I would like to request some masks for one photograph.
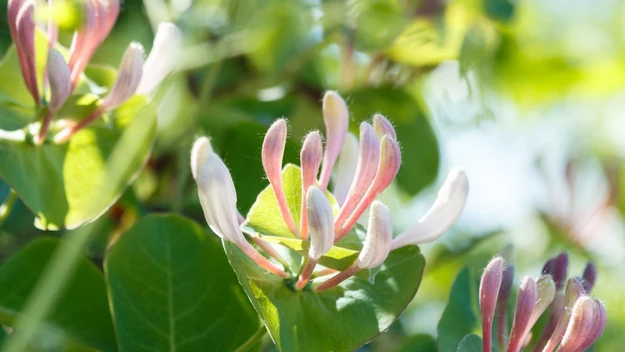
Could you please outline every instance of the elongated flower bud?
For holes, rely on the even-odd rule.
[[[321,162],[323,151],[322,140],[319,132],[315,131],[308,134],[304,141],[300,155],[302,179],[302,194],[307,194],[308,189],[315,184]],[[302,239],[307,239],[308,223],[308,218],[306,209],[307,197],[302,196],[302,209],[300,219],[300,231]]]
[[[380,145],[372,126],[366,122],[362,122],[360,126],[360,145],[358,162],[354,177],[344,203],[340,210],[335,223],[335,231],[337,233],[359,202],[364,196],[366,192],[372,183],[375,177],[379,162],[380,154]]]
[[[530,277],[525,277],[522,282],[518,292],[517,301],[513,323],[511,331],[510,341],[508,347],[507,352],[518,352],[525,341],[524,338],[530,322],[531,316],[537,297],[537,293],[535,281]]]
[[[508,320],[507,318],[508,302],[512,288],[514,276],[514,265],[507,264],[503,271],[501,284],[497,299],[497,306],[496,313],[498,318],[497,321],[497,340],[500,346],[505,346],[508,332]]]
[[[212,146],[208,137],[203,136],[197,139],[192,147],[190,164],[192,173],[194,179],[197,180],[200,167],[206,159],[209,154],[213,153]]]
[[[595,320],[596,306],[595,302],[589,296],[583,296],[578,299],[573,308],[570,321],[568,325],[563,339],[558,351],[566,352],[583,351],[583,347],[587,345],[588,341],[591,345],[595,340],[591,341],[592,333],[596,323],[602,323],[602,322]]]
[[[553,276],[555,264],[555,258],[550,258],[544,265],[542,271],[542,275],[551,275]]]
[[[35,24],[33,16],[35,6],[35,2],[31,0],[12,0],[8,2],[7,16],[8,14],[8,22],[12,38],[15,45],[22,74],[25,84],[32,96],[37,106],[40,102],[40,97],[38,88],[37,75],[35,60]]]
[[[536,284],[537,298],[533,310],[532,310],[529,322],[526,328],[525,337],[529,334],[530,330],[553,301],[555,297],[556,293],[555,283],[550,275],[543,275],[537,280]]]
[[[320,177],[320,188],[325,191],[329,182],[334,164],[342,148],[347,132],[349,125],[349,112],[346,103],[336,92],[329,91],[324,95],[322,108],[326,127],[326,148],[323,160],[322,169]]]
[[[592,262],[588,262],[584,270],[582,277],[583,280],[581,281],[587,294],[589,294],[594,286],[596,279],[597,273],[597,269],[596,265]]]
[[[267,177],[273,189],[279,208],[280,212],[285,223],[289,229],[294,235],[298,235],[299,232],[287,205],[282,182],[281,173],[283,156],[287,137],[287,125],[285,119],[278,119],[271,125],[264,138],[262,149],[262,163]]]
[[[51,96],[48,106],[49,112],[53,114],[57,112],[68,98],[71,92],[71,80],[69,67],[60,53],[56,49],[51,49],[48,54],[47,67],[48,77],[50,86]]]
[[[172,23],[164,22],[159,24],[149,56],[147,58],[143,67],[144,75],[137,89],[137,94],[150,94],[165,77],[177,69],[180,58],[180,52],[182,48],[182,35],[179,29]]]
[[[134,95],[143,75],[143,47],[138,43],[131,43],[124,55],[119,69],[117,78],[109,94],[103,99],[102,106],[102,110],[111,110],[117,107]]]
[[[333,245],[334,234],[333,229],[334,219],[331,206],[328,200],[322,191],[315,186],[309,188],[306,196],[308,205],[307,210],[309,222],[309,230],[311,242],[309,253],[310,258],[317,260],[331,249]]]
[[[395,140],[397,139],[396,131],[392,125],[384,116],[380,114],[376,114],[373,118],[373,125],[375,132],[380,140],[385,134]]]
[[[482,327],[484,351],[490,352],[492,349],[492,325],[497,304],[499,291],[502,283],[504,262],[501,257],[497,257],[489,262],[482,275],[479,290],[479,301],[480,311],[482,318]]]
[[[605,308],[602,302],[598,300],[594,300],[595,307],[593,323],[593,326],[589,334],[585,340],[578,349],[580,351],[584,351],[592,346],[598,339],[602,335],[606,325],[607,321],[607,316]]]
[[[337,163],[335,170],[334,187],[333,194],[341,207],[344,203],[355,176],[358,165],[359,159],[358,155],[359,145],[357,138],[352,134],[348,133]]]
[[[570,278],[567,282],[563,298],[562,296],[556,297],[556,300],[560,299],[561,303],[559,312],[561,313],[551,334],[547,341],[543,350],[545,352],[552,352],[562,340],[569,324],[573,308],[578,299],[585,293],[582,284],[575,278]],[[552,309],[558,308],[560,307],[552,307]],[[550,318],[550,324],[551,322],[551,316]]]
[[[392,237],[392,222],[390,210],[386,205],[378,201],[374,201],[371,206],[366,238],[362,249],[357,260],[358,267],[362,269],[375,267],[383,263],[386,259],[390,251],[390,245]]]
[[[198,186],[198,193],[205,216],[207,222],[212,231],[223,239],[230,241],[240,246],[243,242],[247,243],[240,229],[237,218],[236,197],[236,192],[232,178],[227,168],[221,159],[214,153],[209,153],[199,168],[197,180]]]
[[[417,224],[402,233],[393,240],[392,247],[394,249],[409,245],[416,245],[433,241],[440,237],[443,234],[456,222],[465,206],[469,190],[469,183],[466,174],[460,168],[453,168],[450,172],[445,182],[439,192],[437,198],[432,206],[424,216],[419,220]]]
[[[554,258],[554,264],[553,279],[555,283],[556,287],[558,291],[562,289],[566,281],[567,275],[568,264],[569,260],[567,252],[562,252]]]

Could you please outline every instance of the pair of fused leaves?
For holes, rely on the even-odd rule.
[[[36,147],[30,140],[16,140],[6,131],[31,130],[28,125],[36,121],[43,111],[37,109],[22,79],[15,49],[11,47],[0,65],[0,147],[3,155],[0,159],[0,177],[16,191],[26,206],[38,216],[37,226],[46,229],[75,228],[86,222],[93,220],[109,208],[131,182],[146,161],[156,133],[156,114],[144,97],[139,96],[132,98],[112,113],[108,122],[98,121],[75,135],[68,143],[59,145],[48,143]],[[106,68],[90,67],[86,72],[92,80],[83,79],[79,84],[74,96],[70,97],[56,118],[79,120],[90,114],[100,102],[91,92],[102,93],[110,89],[115,79],[115,71]],[[36,33],[37,65],[40,77],[44,69],[47,42],[41,33]]]
[[[294,290],[291,282],[283,280],[261,269],[236,247],[225,241],[224,246],[231,264],[240,282],[262,320],[279,351],[351,351],[366,343],[388,328],[398,317],[415,295],[420,283],[424,264],[424,260],[417,247],[413,246],[393,251],[377,273],[374,283],[369,281],[369,273],[365,270],[336,287],[319,293],[311,291],[310,286],[301,291]],[[259,196],[249,213],[244,226],[245,231],[289,248],[291,254],[285,258],[289,262],[287,270],[297,272],[303,256],[307,255],[309,242],[298,239],[289,232],[280,215],[275,196],[271,187],[267,187]],[[362,245],[362,238],[353,231],[321,258],[320,263],[332,269],[344,269],[355,260]],[[301,211],[301,172],[298,167],[290,164],[283,169],[282,179],[289,209],[297,224]],[[333,196],[327,193],[334,210],[338,210]]]
[[[141,220],[120,238],[107,255],[105,263],[106,278],[85,256],[80,258],[71,279],[44,324],[43,329],[48,337],[46,350],[99,351],[202,351],[206,350],[231,351],[245,343],[260,327],[259,320],[230,267],[219,242],[190,220],[170,215],[161,216],[151,215]],[[14,326],[54,251],[64,243],[57,239],[43,237],[32,242],[4,263],[0,269],[0,324]]]

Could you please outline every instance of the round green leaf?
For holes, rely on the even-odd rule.
[[[44,327],[60,337],[53,340],[61,346],[47,346],[48,350],[69,350],[70,346],[81,345],[102,351],[116,351],[116,340],[108,304],[106,288],[102,274],[84,255],[79,260],[76,266],[76,270],[46,321]],[[16,321],[35,287],[49,260],[61,242],[58,238],[40,237],[30,243],[6,261],[0,268],[0,323],[10,326]]]
[[[262,270],[237,248],[225,241],[224,246],[230,262],[247,294],[264,323],[279,351],[341,352],[354,350],[368,342],[387,329],[398,317],[415,295],[420,283],[425,262],[423,257],[416,246],[403,247],[391,253],[378,274],[374,284],[369,282],[368,272],[364,271],[345,281],[338,286],[319,293],[314,292],[308,287],[301,291],[293,290],[290,282]]]
[[[114,319],[121,351],[232,351],[249,339],[259,328],[258,319],[231,269],[219,243],[208,238],[201,228],[189,220],[173,215],[151,215],[142,219],[120,238],[106,258],[105,267],[111,298]]]
[[[0,175],[18,194],[23,201],[38,217],[37,226],[47,229],[75,228],[86,222],[93,220],[108,209],[119,197],[138,173],[147,160],[155,136],[156,126],[156,113],[151,107],[145,104],[145,98],[138,96],[128,101],[112,114],[111,127],[100,121],[81,131],[71,138],[69,142],[61,145],[46,143],[38,147],[30,143],[0,139],[0,147],[4,155],[0,160]],[[93,96],[86,95],[83,99],[71,98],[78,103],[73,111],[81,111],[81,104],[93,104]]]
[[[349,97],[352,103],[350,108],[355,121],[368,120],[376,113],[380,113],[388,118],[395,127],[402,152],[402,165],[395,180],[402,190],[410,195],[415,195],[435,180],[438,172],[439,162],[439,152],[437,140],[424,109],[421,104],[403,90],[387,88],[381,88],[370,88],[357,90],[350,93]]]

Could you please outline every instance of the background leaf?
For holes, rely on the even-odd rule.
[[[482,343],[482,338],[474,334],[471,334],[464,337],[459,345],[457,349],[458,352],[481,352],[483,348]]]
[[[85,345],[101,351],[113,351],[117,349],[112,320],[110,315],[104,279],[102,273],[90,262],[83,255],[79,260],[76,270],[53,310],[45,322],[48,337],[47,341],[53,341],[56,347],[48,346],[49,350],[85,350]],[[19,316],[27,300],[37,283],[49,260],[62,240],[46,237],[41,237],[31,242],[10,258],[0,268],[0,323],[11,327]],[[75,347],[69,348],[69,344]]]
[[[208,237],[199,226],[189,220],[173,215],[150,215],[141,220],[122,236],[112,249],[106,259],[106,273],[110,291],[114,320],[121,351],[152,351],[156,350],[197,351],[207,350],[232,351],[242,344],[259,329],[258,318],[238,283],[219,243]]]

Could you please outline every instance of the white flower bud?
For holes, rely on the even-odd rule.
[[[333,193],[339,205],[343,205],[356,173],[359,157],[359,144],[355,135],[348,133],[348,134],[342,149],[335,169],[334,180],[334,186]]]
[[[164,22],[159,24],[154,40],[152,49],[143,66],[144,75],[137,89],[137,94],[150,94],[165,77],[177,69],[180,57],[180,53],[182,46],[182,35],[180,31],[174,24],[168,22]]]
[[[433,205],[425,215],[419,220],[417,224],[402,233],[393,240],[392,247],[394,249],[408,245],[417,245],[434,241],[447,231],[457,220],[461,214],[467,200],[469,188],[469,183],[466,174],[459,168],[453,168],[449,174],[445,182],[441,188]]]
[[[113,110],[134,95],[141,80],[143,73],[143,49],[141,45],[133,42],[128,47],[122,59],[116,80],[110,92],[103,100],[102,105],[102,109],[107,110]]]
[[[51,97],[48,106],[49,111],[53,114],[59,110],[71,93],[72,86],[69,67],[62,55],[56,49],[50,49],[47,61],[47,70],[51,93]]]
[[[237,217],[238,212],[236,206],[236,193],[233,181],[227,168],[221,159],[214,153],[209,153],[199,168],[197,180],[198,186],[198,193],[205,216],[207,222],[212,231],[223,239],[228,240],[239,246],[243,245],[245,239],[239,227],[239,223]]]
[[[349,112],[346,103],[339,94],[333,91],[328,91],[324,96],[322,106],[324,120],[326,127],[326,144],[325,153],[323,159],[320,180],[321,189],[325,190],[329,182],[334,164],[341,150],[347,134],[349,125]]]
[[[307,206],[309,233],[311,243],[309,251],[309,255],[312,259],[317,260],[331,249],[333,245],[334,235],[334,218],[331,206],[324,193],[317,186],[311,186],[307,193]]]
[[[202,164],[206,159],[207,156],[213,152],[212,146],[208,137],[203,136],[197,139],[194,144],[192,148],[191,155],[191,162],[190,160],[192,174],[194,179],[197,180],[198,176],[199,169]]]
[[[392,222],[390,210],[386,205],[376,200],[372,203],[371,208],[366,238],[362,249],[357,260],[358,267],[362,269],[375,267],[383,263],[386,259],[390,251],[390,246],[392,238]]]

